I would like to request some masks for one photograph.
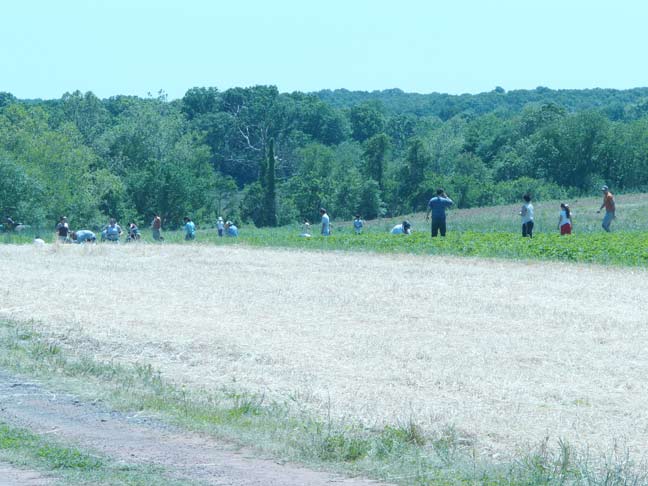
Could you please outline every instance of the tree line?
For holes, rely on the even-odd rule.
[[[168,227],[178,226],[186,214],[199,224],[213,223],[218,215],[240,222],[268,226],[288,224],[306,218],[314,221],[320,207],[326,207],[333,218],[348,219],[357,213],[368,219],[423,210],[437,187],[444,187],[460,208],[515,202],[528,191],[537,199],[593,193],[603,182],[618,190],[640,190],[648,187],[648,89],[623,90],[550,90],[546,88],[505,92],[502,88],[476,95],[410,94],[395,90],[368,93],[342,90],[313,93],[280,93],[274,85],[221,90],[211,87],[190,88],[181,99],[169,100],[164,93],[149,97],[115,96],[105,99],[77,91],[52,100],[21,100],[8,93],[0,93],[0,210],[3,216],[45,228],[65,214],[78,225],[99,226],[110,216],[124,220],[147,221],[157,212]]]

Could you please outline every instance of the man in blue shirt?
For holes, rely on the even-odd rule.
[[[446,209],[453,205],[453,201],[447,196],[444,189],[438,189],[435,197],[431,198],[428,204],[428,210],[426,214],[426,222],[432,213],[431,232],[431,236],[436,237],[440,231],[442,237],[446,237]]]

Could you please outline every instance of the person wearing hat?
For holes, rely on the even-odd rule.
[[[615,202],[613,194],[609,190],[608,186],[604,185],[601,189],[603,193],[603,200],[602,204],[596,214],[600,213],[603,208],[605,208],[605,215],[602,222],[602,227],[606,232],[610,232],[610,226],[614,218],[615,220]]]
[[[218,235],[219,237],[223,237],[223,234],[225,226],[224,222],[222,217],[219,216],[217,220],[217,227]]]
[[[238,228],[231,221],[227,221],[225,224],[226,235],[229,237],[238,237]]]

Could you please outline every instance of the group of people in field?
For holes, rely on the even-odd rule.
[[[439,188],[434,196],[428,202],[425,220],[429,221],[431,216],[431,237],[445,237],[447,231],[446,212],[454,203],[443,188]],[[57,240],[62,243],[93,243],[98,240],[94,232],[86,229],[71,231],[67,217],[61,216],[55,228]],[[522,224],[522,237],[532,238],[535,221],[531,195],[527,194],[523,196],[524,203],[519,212]],[[597,213],[606,210],[601,226],[606,232],[610,232],[610,226],[615,218],[616,208],[614,197],[607,186],[602,186],[603,201]],[[573,225],[571,209],[567,203],[561,203],[557,228],[562,236],[572,234]],[[100,234],[101,241],[119,243],[124,231],[114,218],[111,218]],[[216,226],[219,237],[238,237],[239,233],[238,227],[231,221],[218,217]],[[196,240],[196,225],[188,215],[183,220],[184,239],[188,241]],[[320,232],[321,236],[331,236],[330,216],[325,208],[320,208],[321,225]],[[163,241],[161,216],[155,214],[150,226],[154,241]],[[412,230],[412,225],[407,219],[391,228],[390,233],[396,235],[409,235]],[[141,240],[141,233],[135,222],[128,222],[126,242]],[[356,214],[352,224],[356,234],[362,233],[365,224],[360,215]],[[307,219],[303,221],[300,237],[311,237],[311,225]],[[37,235],[34,242],[44,244],[44,240]]]
[[[87,229],[71,231],[67,217],[61,216],[55,227],[55,232],[56,240],[60,243],[74,243],[78,244],[87,243],[96,243],[97,239],[97,235],[92,231]],[[119,243],[124,233],[123,229],[117,222],[115,218],[110,218],[107,225],[103,227],[100,234],[101,242]],[[232,237],[238,237],[238,228],[230,221],[224,222],[223,218],[219,217],[216,223],[219,237],[227,236]],[[154,241],[164,241],[162,234],[162,221],[160,215],[155,214],[150,226]],[[138,225],[134,222],[128,222],[126,228],[126,242],[137,241],[141,239],[141,233]],[[190,217],[183,218],[183,229],[185,237],[187,241],[196,239],[196,226]],[[34,240],[34,244],[44,244],[45,242],[40,236],[36,236]]]
[[[603,194],[603,201],[597,213],[605,209],[605,214],[602,223],[602,228],[607,232],[611,231],[610,227],[612,222],[615,218],[616,210],[616,206],[614,196],[610,191],[607,185],[600,187]],[[527,194],[523,197],[524,203],[519,213],[522,220],[522,236],[532,238],[534,225],[534,209],[531,200],[531,196]],[[568,203],[561,203],[560,208],[557,228],[561,235],[571,235],[573,226],[572,214]]]
[[[449,198],[444,189],[440,188],[436,190],[436,195],[429,200],[425,220],[429,221],[431,215],[431,237],[445,237],[447,232],[446,217],[446,210],[455,203]],[[609,233],[611,224],[615,218],[616,208],[614,197],[606,185],[600,187],[603,194],[603,201],[597,213],[606,210],[602,223],[602,228]],[[523,196],[524,202],[519,213],[522,223],[522,236],[532,238],[534,226],[534,209],[531,199],[531,195],[527,194]],[[568,235],[572,234],[573,224],[571,211],[568,203],[561,203],[559,212],[557,228],[561,235]],[[412,225],[407,219],[396,225],[391,229],[390,233],[396,235],[409,235],[412,230]],[[353,224],[356,233],[360,233],[364,224],[357,214]],[[328,218],[324,224],[328,227]]]

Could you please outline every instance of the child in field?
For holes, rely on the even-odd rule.
[[[571,212],[569,206],[565,203],[561,203],[560,207],[561,207],[558,226],[561,235],[567,235],[571,234],[572,228]]]
[[[195,238],[195,225],[192,220],[188,217],[185,217],[183,220],[184,222],[185,240],[189,241],[190,240],[194,240]]]
[[[139,229],[137,225],[133,222],[129,222],[128,225],[128,231],[127,242],[140,240],[141,237]]]
[[[353,222],[353,226],[356,234],[361,234],[364,224],[364,223],[359,214],[356,214],[355,218]]]
[[[301,237],[310,238],[311,236],[311,228],[308,219],[304,219],[302,225],[302,230],[300,236]]]
[[[223,236],[225,225],[222,217],[219,216],[217,220],[217,227],[218,235],[219,237],[223,237]]]

